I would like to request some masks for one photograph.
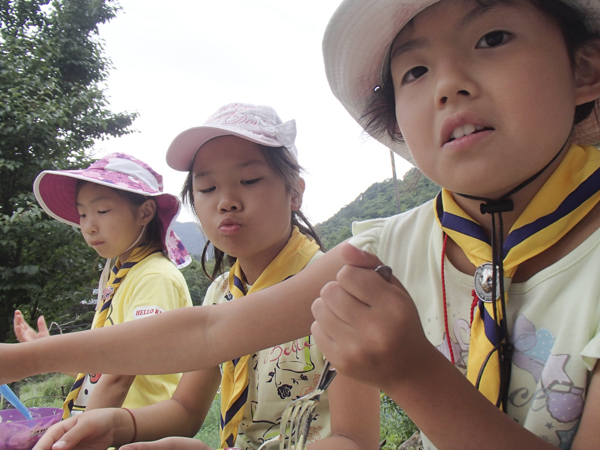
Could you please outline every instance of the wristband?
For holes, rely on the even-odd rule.
[[[137,425],[135,417],[132,411],[127,408],[120,408],[126,411],[130,414],[133,421],[134,431],[133,437],[131,441],[129,442],[131,443],[135,442],[137,435]]]

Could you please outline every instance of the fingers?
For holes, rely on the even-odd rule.
[[[19,342],[27,342],[35,338],[35,331],[28,325],[23,316],[19,310],[15,311],[13,322],[15,334]]]
[[[71,442],[64,440],[67,432],[74,427],[77,422],[75,418],[70,418],[54,425],[47,430],[33,448],[33,450],[67,450],[74,447],[78,441]]]
[[[48,337],[50,334],[43,315],[42,315],[38,318],[37,322],[38,328],[37,338],[44,337]]]

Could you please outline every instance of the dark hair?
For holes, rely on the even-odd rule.
[[[375,88],[374,92],[365,109],[362,119],[365,124],[365,131],[374,136],[388,135],[394,142],[401,142],[403,138],[398,127],[395,112],[395,96],[391,70],[388,64],[384,69],[381,84]],[[585,44],[600,37],[599,33],[590,31],[586,25],[586,14],[582,11],[574,8],[559,0],[530,0],[539,10],[556,21],[563,35],[572,66],[575,67],[577,51]],[[595,100],[576,107],[573,124],[577,124],[589,117],[592,112],[597,113]],[[499,2],[514,3],[514,0],[477,0],[478,4],[485,6]]]
[[[301,194],[297,190],[300,173],[303,169],[285,147],[270,147],[257,144],[266,161],[283,182],[288,193],[295,195]],[[236,258],[223,252],[207,240],[203,249],[201,257],[201,263],[204,273],[212,280],[223,273],[227,267],[231,266],[236,262]],[[313,239],[319,246],[322,251],[326,251],[317,233],[302,212],[298,211],[291,211],[291,226],[297,226],[301,233]],[[183,186],[181,193],[181,197],[184,203],[188,205],[196,215],[194,204],[193,179],[193,161]],[[206,265],[210,251],[211,245],[214,251],[215,264],[211,274],[209,274]]]
[[[148,200],[155,201],[151,197],[147,197],[143,195],[132,192],[105,186],[115,191],[119,196],[123,198],[134,207],[138,207]],[[162,241],[160,231],[160,225],[157,211],[154,216],[148,224],[146,232],[147,238],[147,242],[158,243],[162,245]],[[88,181],[79,179],[76,184],[76,198],[82,186],[86,184],[98,184]]]

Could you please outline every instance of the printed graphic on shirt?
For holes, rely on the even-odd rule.
[[[88,403],[94,388],[100,379],[102,374],[86,374],[83,381],[82,385],[77,397],[74,402],[73,408],[71,414],[72,416],[80,413],[84,411]]]
[[[556,341],[550,330],[543,328],[536,329],[534,324],[523,315],[516,319],[511,338],[514,346],[513,365],[530,374],[535,382],[527,386],[516,386],[509,394],[509,403],[516,408],[528,408],[531,413],[538,414],[546,412],[548,434],[540,437],[545,439],[560,442],[559,448],[569,449],[577,430],[584,406],[585,386],[576,386],[567,373],[567,366],[572,355],[551,353]],[[456,367],[466,374],[469,345],[470,325],[463,318],[455,321],[453,328],[454,336],[449,345],[445,332],[441,343],[436,347],[449,359],[454,355]],[[555,433],[551,440],[549,435]]]
[[[143,307],[140,307],[136,308],[133,312],[133,319],[137,319],[151,316],[163,313],[165,310],[157,306],[147,306]]]

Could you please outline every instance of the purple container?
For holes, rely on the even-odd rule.
[[[63,410],[60,408],[32,408],[28,408],[34,418],[30,420],[24,420],[24,416],[15,409],[0,410],[0,450],[30,450],[50,426],[60,421],[62,416]]]

